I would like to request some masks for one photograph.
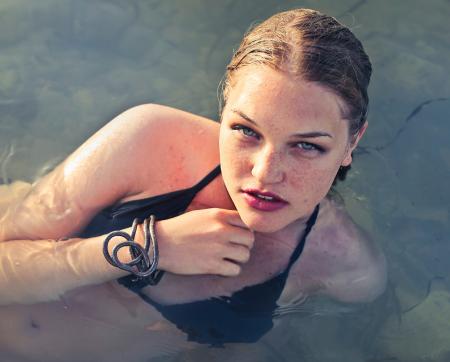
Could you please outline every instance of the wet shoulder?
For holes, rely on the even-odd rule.
[[[319,215],[317,221],[308,238],[303,255],[293,270],[296,286],[311,293],[325,294],[342,301],[355,302],[371,301],[384,291],[386,280],[386,266],[384,257],[382,252],[376,244],[364,230],[357,226],[341,204],[328,198],[322,201]]]
[[[218,146],[219,124],[213,120],[174,108],[160,105],[153,105],[149,107],[142,107],[142,118],[151,117],[156,124],[157,135],[152,136],[152,142],[143,142],[138,146],[144,151],[138,153],[142,157],[135,160],[134,166],[140,169],[136,187],[134,192],[121,199],[119,203],[150,197],[190,187],[201,179],[219,163],[219,151]]]

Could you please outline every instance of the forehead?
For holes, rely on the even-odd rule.
[[[233,108],[241,111],[253,119],[259,124],[260,122],[281,123],[285,126],[291,123],[297,127],[302,125],[306,127],[325,128],[329,131],[336,131],[344,125],[348,127],[347,122],[342,119],[342,108],[343,104],[340,98],[329,89],[315,82],[309,82],[302,79],[274,69],[267,66],[247,66],[240,70],[234,75],[233,84],[229,92],[225,111],[230,112]]]

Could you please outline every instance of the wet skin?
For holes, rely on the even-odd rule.
[[[177,303],[221,295],[228,295],[246,286],[262,282],[283,270],[303,229],[305,220],[318,202],[321,206],[317,222],[308,238],[304,252],[292,269],[280,302],[287,303],[315,294],[322,294],[347,302],[371,301],[383,291],[385,280],[384,257],[352,221],[343,208],[324,198],[339,166],[351,162],[350,146],[345,120],[341,119],[339,99],[317,84],[292,82],[281,73],[261,68],[240,76],[229,97],[220,125],[200,117],[162,106],[140,107],[137,111],[142,120],[157,115],[166,123],[170,120],[176,132],[172,132],[173,137],[161,137],[155,154],[153,145],[141,142],[145,152],[132,154],[135,165],[161,160],[167,166],[155,181],[155,172],[136,174],[136,187],[117,201],[122,202],[189,187],[205,175],[220,162],[224,172],[196,196],[188,210],[207,208],[236,208],[245,224],[255,231],[255,245],[239,276],[230,278],[211,275],[183,276],[168,273],[157,287],[146,288],[148,295],[163,303]],[[0,350],[9,351],[20,360],[25,356],[36,356],[33,346],[47,346],[54,355],[67,355],[78,350],[90,353],[86,340],[102,337],[111,346],[122,346],[139,332],[151,339],[151,332],[168,330],[176,336],[173,326],[168,325],[156,311],[113,281],[102,285],[82,288],[67,293],[63,301],[24,306],[11,306],[0,309],[0,319],[9,321],[0,325]],[[252,209],[243,201],[240,189],[244,187],[254,187],[275,192],[289,202],[288,207],[266,214]],[[145,351],[159,353],[156,347],[139,342],[135,360]],[[329,136],[291,138],[292,133],[326,132]],[[96,353],[107,359],[109,351],[100,343]],[[112,137],[111,133],[99,131],[98,139]],[[118,129],[129,130],[131,125],[126,122]],[[82,341],[77,338],[78,333],[87,337]],[[125,150],[118,157],[128,158]],[[315,146],[327,151],[318,151]]]
[[[348,121],[342,118],[343,105],[338,96],[319,84],[305,81],[265,66],[247,66],[237,73],[235,83],[232,87],[222,117],[219,148],[223,179],[229,193],[241,217],[249,228],[263,232],[283,231],[285,227],[302,229],[301,225],[327,193],[340,166],[348,166],[351,162],[351,152],[356,146],[364,131],[351,144],[348,129]],[[288,206],[276,212],[258,212],[248,207],[243,198],[242,189],[250,187],[276,193],[288,202]]]

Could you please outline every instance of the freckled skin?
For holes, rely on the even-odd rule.
[[[341,118],[341,99],[321,84],[308,82],[265,66],[248,66],[239,71],[233,84],[222,116],[220,132],[220,157],[224,182],[233,201],[241,217],[248,227],[257,231],[270,232],[282,229],[297,220],[303,222],[316,206],[326,195],[340,166],[345,166],[351,163],[351,152],[358,142],[350,145],[348,133],[348,121]],[[260,212],[251,209],[245,202],[239,190],[246,187],[251,187],[276,193],[289,202],[288,206],[274,213]],[[295,143],[302,141],[315,144],[326,149],[324,153],[295,148]],[[245,136],[238,131],[230,128],[237,123],[249,127],[258,134],[258,138]],[[293,133],[325,132],[332,137],[300,138],[289,138]],[[236,111],[243,113],[257,123],[257,127],[241,117]]]
[[[162,106],[139,107],[140,118],[161,117],[163,122],[173,121],[175,132],[169,137],[158,137],[159,145],[142,142],[146,147],[140,154],[125,148],[112,161],[115,167],[120,157],[130,161],[129,168],[146,171],[142,164],[165,164],[158,172],[126,173],[138,186],[117,202],[129,201],[189,187],[211,170],[220,160],[222,173],[195,197],[191,208],[236,208],[245,224],[255,231],[255,242],[249,262],[243,264],[240,276],[228,278],[214,275],[185,276],[168,273],[157,286],[148,287],[146,293],[156,301],[171,304],[230,294],[247,286],[263,282],[284,269],[304,227],[304,220],[320,202],[320,211],[316,223],[309,236],[302,256],[292,267],[280,302],[298,301],[309,295],[321,293],[346,302],[370,301],[383,291],[385,283],[385,266],[383,256],[354,224],[346,212],[325,198],[339,166],[351,164],[351,151],[358,141],[350,146],[348,136],[348,122],[340,118],[340,99],[320,85],[297,80],[268,68],[260,66],[252,69],[246,67],[240,72],[229,94],[221,125],[188,113]],[[157,355],[168,345],[181,350],[187,337],[170,324],[153,308],[115,282],[111,282],[77,289],[67,293],[61,301],[26,305],[13,305],[0,308],[0,350],[13,355],[8,360],[62,360],[71,355],[78,360],[114,360],[126,350],[128,360],[145,360]],[[245,186],[275,192],[289,202],[289,206],[275,212],[263,213],[248,207],[238,191]],[[295,149],[290,134],[313,131],[328,132],[332,137],[296,139],[296,143],[304,141],[317,144],[326,149],[326,154],[312,153]],[[138,135],[146,135],[142,125],[130,134],[129,122],[117,125],[113,133],[135,142]],[[242,133],[230,128],[233,123],[243,124],[259,134],[259,139],[243,138]],[[237,109],[258,123],[257,127],[238,116],[232,109]],[[110,141],[107,131],[100,130],[95,140]],[[85,173],[93,175],[98,166],[94,163]],[[49,350],[55,355],[48,357]]]

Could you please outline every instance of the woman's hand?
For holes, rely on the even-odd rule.
[[[164,270],[174,273],[187,275],[202,274],[213,274],[225,276],[237,276],[241,270],[240,264],[247,262],[250,257],[250,252],[254,242],[254,232],[246,227],[236,210],[213,208],[191,211],[174,218],[158,221],[155,226],[156,235],[160,252],[159,266]]]

